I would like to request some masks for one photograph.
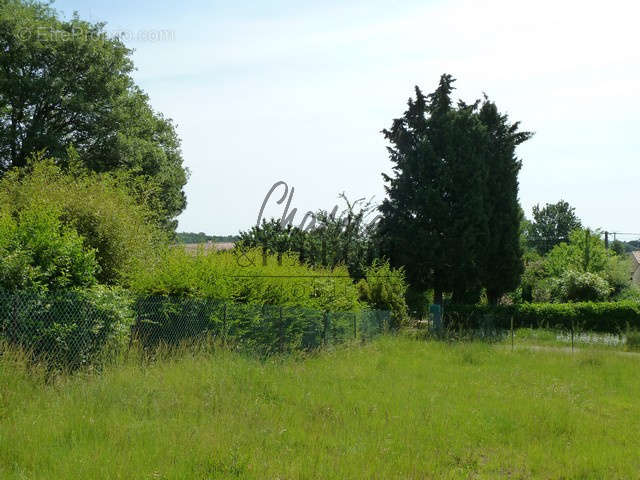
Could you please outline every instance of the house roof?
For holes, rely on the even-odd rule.
[[[633,251],[632,254],[632,256],[635,261],[635,263],[640,265],[640,251]]]

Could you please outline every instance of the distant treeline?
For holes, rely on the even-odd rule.
[[[621,242],[624,246],[626,252],[630,252],[640,250],[640,240],[633,240],[635,241]]]
[[[239,236],[235,235],[222,236],[208,235],[202,232],[197,233],[191,232],[177,232],[177,239],[179,243],[192,244],[212,242],[214,243],[231,242],[235,242],[239,240]]]

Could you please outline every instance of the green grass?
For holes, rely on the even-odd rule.
[[[571,331],[565,331],[546,329],[534,329],[524,328],[515,330],[514,335],[514,345],[518,347],[527,346],[549,346],[571,348]],[[622,351],[626,350],[626,340],[624,334],[620,335],[606,333],[586,332],[579,331],[574,333],[573,342],[575,348],[584,349],[607,350],[615,350]],[[511,345],[511,339],[510,332],[505,331],[501,341],[505,344]]]
[[[346,347],[307,358],[281,358],[263,362],[225,351],[164,359],[144,366],[134,360],[98,375],[73,375],[44,385],[40,373],[26,370],[13,354],[0,359],[0,479],[189,479],[238,478],[274,479],[327,478],[546,478],[637,478],[640,470],[640,376],[640,357],[612,352],[565,352],[518,350],[512,352],[500,345],[422,342],[405,338],[383,338],[362,347]]]

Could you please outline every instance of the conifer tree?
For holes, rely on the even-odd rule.
[[[519,231],[521,214],[518,202],[518,173],[521,165],[515,154],[515,147],[530,137],[529,132],[520,132],[518,123],[510,124],[507,117],[499,113],[495,105],[487,99],[470,104],[459,102],[454,106],[451,97],[454,79],[449,74],[443,74],[437,89],[426,97],[417,86],[403,116],[393,121],[391,128],[382,132],[390,144],[388,149],[393,168],[393,175],[383,174],[387,196],[380,208],[382,215],[379,228],[381,249],[395,265],[404,267],[412,287],[417,290],[433,289],[435,302],[441,304],[443,292],[452,292],[452,301],[458,303],[474,303],[479,299],[482,288],[486,288],[490,302],[495,303],[502,294],[516,286],[522,271]]]
[[[522,220],[522,212],[518,199],[518,175],[521,168],[521,162],[516,156],[515,151],[516,147],[530,138],[532,133],[519,130],[519,122],[510,123],[507,115],[501,114],[496,105],[486,97],[479,111],[479,117],[486,129],[488,136],[488,142],[486,156],[486,164],[488,172],[485,195],[485,204],[489,233],[489,240],[486,251],[483,281],[489,303],[496,304],[503,294],[514,289],[518,286],[523,269],[522,256],[522,248],[520,242],[520,224]]]

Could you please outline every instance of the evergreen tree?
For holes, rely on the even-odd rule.
[[[443,75],[436,90],[426,98],[416,86],[416,99],[410,99],[404,116],[394,121],[391,129],[382,131],[391,145],[388,149],[393,163],[394,177],[385,175],[387,197],[381,207],[383,217],[380,224],[380,232],[383,249],[395,264],[404,266],[411,284],[417,288],[433,288],[435,303],[442,303],[442,292],[453,292],[455,301],[462,301],[470,293],[479,292],[482,267],[482,254],[488,239],[487,223],[483,202],[486,173],[484,162],[485,130],[474,112],[475,106],[461,104],[455,109],[451,100],[454,79],[449,75]]]
[[[483,102],[453,104],[451,97],[454,79],[445,73],[434,92],[426,97],[417,86],[416,97],[408,101],[408,108],[402,117],[393,121],[391,128],[382,132],[391,145],[387,148],[393,165],[393,176],[383,174],[387,196],[381,207],[382,217],[379,228],[381,248],[395,266],[404,266],[412,288],[419,290],[434,288],[434,302],[441,304],[443,293],[450,292],[455,303],[476,303],[484,286],[493,304],[505,292],[516,287],[522,271],[520,236],[521,211],[517,200],[520,163],[515,156],[515,147],[530,137],[529,132],[520,132],[518,123],[510,124],[506,115],[500,114],[495,105],[487,99]]]
[[[485,263],[483,281],[489,302],[495,305],[504,293],[513,290],[518,286],[523,269],[520,225],[522,221],[522,212],[518,200],[518,175],[521,168],[521,161],[516,157],[515,150],[517,146],[530,138],[532,133],[519,131],[519,122],[509,123],[507,115],[501,114],[494,103],[485,98],[479,112],[479,118],[487,130],[488,138],[486,161],[488,172],[485,196],[485,205],[488,223],[489,239],[485,253]]]

